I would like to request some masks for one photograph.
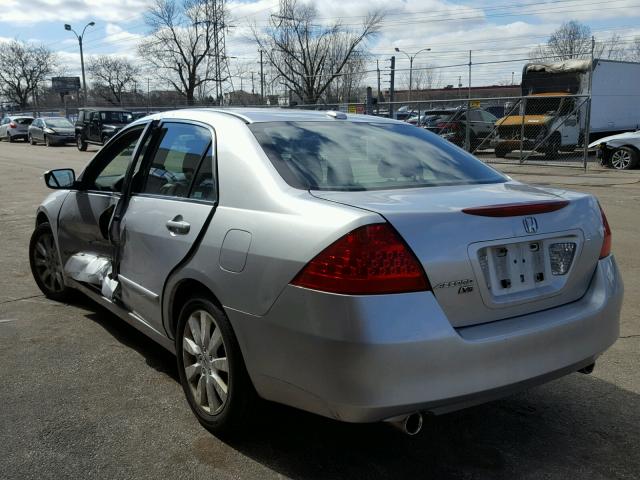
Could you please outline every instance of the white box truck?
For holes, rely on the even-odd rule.
[[[503,157],[512,150],[520,149],[522,136],[523,149],[536,149],[553,156],[560,150],[572,150],[583,143],[587,112],[585,99],[589,94],[589,77],[592,70],[589,142],[611,134],[640,129],[640,63],[595,59],[591,69],[591,60],[572,60],[550,63],[529,63],[524,66],[522,77],[522,98],[519,114],[502,117],[496,124],[496,136],[492,143],[498,157]]]

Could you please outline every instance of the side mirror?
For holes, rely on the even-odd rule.
[[[44,173],[45,182],[48,188],[55,189],[67,189],[72,187],[75,183],[75,173],[73,169],[54,169]]]

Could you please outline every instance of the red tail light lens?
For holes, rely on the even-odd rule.
[[[604,238],[600,254],[600,259],[604,258],[610,255],[611,253],[612,237],[612,233],[608,221],[604,212],[601,206],[600,207],[604,231]]]
[[[291,283],[298,286],[328,292],[355,295],[398,293],[431,290],[430,285],[423,269],[417,258],[401,238],[389,224],[381,223],[361,227],[347,234],[322,251],[301,270]]]
[[[10,122],[9,125],[10,128],[15,128],[17,127],[16,123],[12,122]]]

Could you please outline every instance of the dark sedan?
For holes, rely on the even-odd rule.
[[[35,119],[29,127],[28,132],[28,139],[32,146],[38,143],[43,143],[47,146],[69,143],[75,143],[75,130],[74,126],[69,120],[64,117],[44,117]]]

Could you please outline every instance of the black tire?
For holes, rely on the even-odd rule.
[[[548,139],[548,144],[544,147],[543,152],[546,158],[551,159],[557,157],[561,146],[561,139],[559,133],[555,133]]]
[[[507,154],[511,152],[512,151],[510,148],[503,144],[497,144],[494,150],[496,158],[505,158]]]
[[[612,152],[609,159],[609,163],[611,167],[617,170],[627,170],[632,169],[637,167],[639,162],[639,157],[638,152],[634,149],[630,147],[620,147]]]
[[[34,139],[32,135],[30,134],[29,133],[28,140],[29,138],[29,143],[32,145],[36,145],[37,143]]]
[[[15,141],[14,137],[12,136],[8,133],[7,134],[7,138],[9,143],[14,143]]]
[[[214,434],[220,436],[228,436],[242,431],[249,423],[250,415],[255,409],[258,402],[258,398],[246,369],[239,345],[230,323],[225,313],[205,295],[196,295],[186,302],[181,310],[177,327],[176,338],[176,349],[178,370],[182,386],[189,405],[201,425]],[[185,355],[184,340],[189,318],[197,311],[204,311],[212,317],[222,336],[222,347],[227,360],[228,369],[227,382],[227,395],[220,410],[214,414],[207,413],[196,401],[193,390],[194,377],[202,375],[202,370],[188,379],[185,369],[185,357],[195,359],[189,361],[200,362],[187,350]]]
[[[47,147],[51,147],[52,145],[48,136],[45,135],[44,138],[45,146]]]
[[[110,138],[106,135],[104,135],[101,137],[101,141],[102,145],[105,145],[109,139]]]
[[[62,269],[53,237],[52,229],[47,221],[38,225],[35,229],[31,237],[29,247],[29,258],[31,271],[35,281],[39,288],[45,296],[53,300],[60,301],[68,301],[72,296],[73,290],[64,284],[62,276]],[[43,270],[42,261],[48,262],[48,257],[38,250],[38,245],[46,242],[45,237],[49,237],[52,243],[54,251],[51,253],[56,257],[50,258],[49,265],[56,261],[60,272],[60,279],[51,283],[46,281],[52,277],[45,277]]]
[[[79,135],[76,135],[76,145],[79,151],[86,151],[88,145],[86,141],[84,141],[81,134],[77,134]]]

